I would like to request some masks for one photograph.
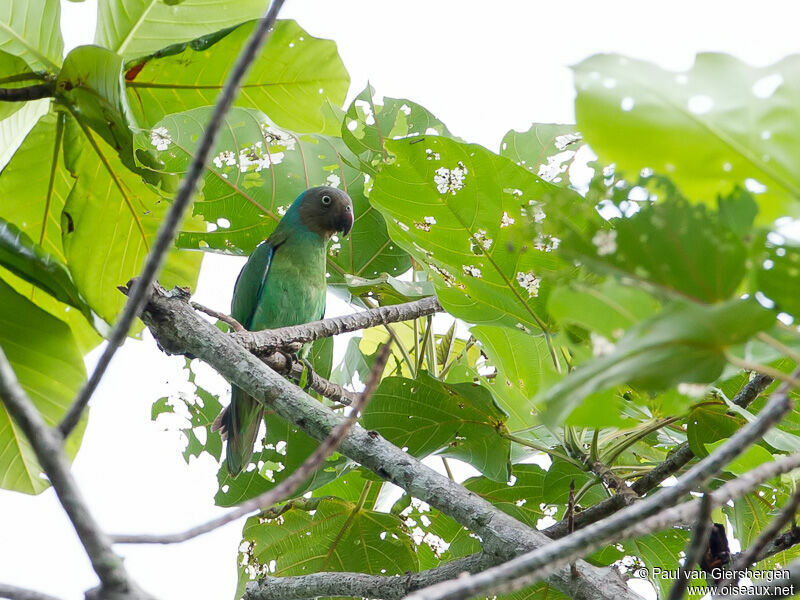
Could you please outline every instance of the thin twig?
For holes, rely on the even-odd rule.
[[[299,325],[255,332],[246,331],[233,334],[237,341],[250,351],[257,354],[269,353],[294,343],[305,343],[324,338],[380,325],[409,320],[422,316],[430,315],[443,310],[436,297],[432,296],[410,302],[373,308],[350,314]]]
[[[0,88],[0,102],[25,102],[27,101],[53,97],[55,92],[55,86],[54,82],[48,82],[19,88]]]
[[[264,511],[288,497],[298,489],[339,446],[349,432],[377,388],[390,353],[390,348],[387,344],[382,346],[372,367],[365,389],[357,398],[347,419],[332,429],[330,434],[292,474],[273,488],[250,500],[226,514],[202,524],[174,534],[133,534],[111,535],[113,543],[131,543],[166,544],[181,543],[207,533],[245,516],[257,510]]]
[[[670,591],[669,600],[681,600],[691,579],[691,573],[694,566],[700,562],[707,548],[711,527],[711,515],[713,507],[711,496],[707,493],[701,498],[700,509],[689,546],[686,551],[683,566],[679,569],[678,576]]]
[[[245,327],[230,315],[214,310],[194,301],[190,302],[190,304],[193,308],[217,319],[229,325],[234,332],[246,331]]]
[[[0,598],[3,598],[11,600],[60,600],[59,598],[37,591],[6,584],[0,583]]]
[[[118,348],[122,345],[132,325],[143,309],[156,279],[195,193],[198,182],[203,174],[225,116],[237,95],[241,84],[264,44],[285,0],[272,0],[266,13],[258,23],[240,54],[215,104],[214,109],[179,190],[160,228],[141,272],[133,286],[124,309],[109,337],[107,344],[91,376],[81,390],[60,424],[59,429],[65,438],[77,424],[83,412]]]
[[[57,431],[48,427],[41,415],[20,385],[13,370],[4,353],[0,348],[0,395],[3,405],[24,433],[32,447],[38,461],[50,481],[82,544],[101,583],[102,589],[109,593],[130,594],[129,598],[144,597],[128,574],[121,559],[113,551],[110,540],[94,519],[73,477],[64,451],[63,440]]]
[[[410,595],[413,600],[449,600],[462,599],[487,593],[509,593],[532,584],[558,569],[573,559],[574,555],[584,555],[618,537],[619,532],[633,522],[639,521],[656,514],[673,505],[696,486],[702,484],[769,431],[793,406],[789,396],[790,384],[783,383],[753,421],[749,422],[743,426],[713,452],[681,476],[673,487],[663,488],[659,493],[638,502],[604,519],[548,545],[540,547],[481,573],[438,584]],[[792,380],[800,373],[796,370],[791,376]]]

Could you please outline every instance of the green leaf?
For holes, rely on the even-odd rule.
[[[577,282],[569,286],[559,286],[551,294],[548,304],[548,311],[559,322],[573,324],[598,333],[610,340],[616,339],[632,325],[649,317],[657,311],[659,305],[655,299],[644,291],[617,283],[612,279],[607,279],[599,285],[593,286]]]
[[[94,43],[109,49],[126,58],[148,54],[175,43],[185,41],[262,16],[266,6],[264,2],[259,0],[185,0],[178,2],[159,0],[105,0],[98,5],[98,20]]]
[[[265,416],[266,436],[261,443],[257,442],[251,466],[234,478],[230,476],[224,462],[218,473],[219,489],[215,497],[215,503],[219,506],[233,506],[258,495],[274,487],[293,473],[318,446],[318,442],[274,413],[268,412]],[[350,467],[352,463],[338,454],[328,459],[292,496],[296,497],[327,484],[339,476],[342,470]]]
[[[0,85],[5,89],[12,89],[29,86],[39,82],[41,76],[33,72],[24,59],[7,53],[0,50]],[[24,103],[20,102],[2,102],[0,105],[0,120],[4,119],[21,109]]]
[[[760,258],[759,266],[756,270],[756,285],[760,291],[775,303],[775,309],[780,312],[785,312],[795,317],[800,316],[800,297],[797,293],[798,285],[800,281],[800,246],[788,243],[780,244],[775,244],[768,242]]]
[[[485,384],[493,393],[503,410],[509,415],[507,425],[512,432],[529,428],[535,421],[532,414],[533,406],[533,399],[542,388],[548,386],[558,378],[544,336],[536,336],[514,329],[481,325],[472,327],[471,332],[480,342],[488,358],[488,363],[498,370],[496,376]]]
[[[434,295],[435,291],[430,281],[421,281],[411,282],[398,279],[386,273],[381,273],[378,277],[370,278],[365,278],[344,273],[344,285],[339,284],[333,287],[346,289],[350,295],[363,298],[368,297],[378,301],[380,305],[389,305],[407,302]]]
[[[689,532],[677,528],[628,540],[621,543],[627,554],[640,558],[650,573],[649,580],[655,587],[661,599],[666,597],[674,584],[674,579],[667,577],[657,577],[653,575],[653,567],[658,567],[664,570],[676,570],[680,567],[679,559],[689,540]],[[702,585],[702,581],[694,580],[689,584]]]
[[[742,453],[724,467],[724,470],[735,475],[739,476],[767,462],[774,460],[772,454],[761,446],[755,445],[749,447]],[[704,445],[709,454],[726,441],[721,439],[720,441]]]
[[[18,150],[20,145],[40,118],[48,112],[51,103],[47,98],[35,101],[31,101],[21,104],[20,108],[10,116],[0,121],[0,169],[4,168]]]
[[[349,86],[349,76],[339,56],[334,42],[313,37],[291,20],[278,21],[259,58],[249,72],[234,105],[264,111],[274,123],[294,131],[339,135],[340,122],[324,109],[328,103],[341,106]],[[241,48],[252,32],[255,21],[241,25],[229,32],[221,32],[187,45],[166,49],[161,56],[149,57],[129,68],[126,77],[129,97],[141,123],[152,126],[169,114],[213,104],[228,77]],[[262,11],[264,2],[258,2]]]
[[[235,108],[229,112],[204,179],[203,197],[194,204],[194,211],[211,225],[205,233],[183,232],[177,242],[181,248],[208,249],[247,254],[270,234],[289,205],[308,187],[325,184],[339,186],[352,197],[354,205],[355,223],[347,239],[335,239],[329,249],[328,265],[331,276],[328,283],[342,282],[344,273],[370,278],[382,272],[396,275],[408,269],[410,262],[407,255],[389,239],[382,217],[365,199],[363,174],[348,165],[354,158],[339,138],[309,134],[299,135],[273,127],[263,113],[249,109]],[[158,157],[165,162],[166,173],[182,174],[186,169],[212,110],[211,106],[165,117],[152,131],[160,146]]]
[[[547,181],[563,185],[569,185],[569,178],[567,171],[578,149],[582,144],[582,137],[575,125],[555,124],[533,124],[527,132],[508,131],[501,143],[500,155],[510,159]]]
[[[73,279],[95,313],[108,323],[113,323],[126,298],[116,290],[139,273],[169,204],[135,174],[125,168],[115,151],[89,129],[68,118],[65,134],[65,160],[68,168],[77,181],[71,190],[62,214],[62,225],[64,249]],[[159,279],[166,288],[175,285],[194,287],[202,256],[198,253],[172,251],[168,257]],[[187,219],[183,226],[197,227],[197,223]]]
[[[62,61],[64,47],[60,29],[60,0],[6,0],[0,4],[0,51],[22,58],[34,70],[46,69],[55,72]]]
[[[134,157],[132,137],[140,131],[128,103],[122,76],[122,58],[109,50],[95,46],[79,46],[68,53],[56,83],[56,96],[60,103],[66,105],[71,113],[82,125],[92,128],[118,153],[123,164],[129,169],[141,175],[150,183],[157,183],[158,177],[154,171],[139,167]],[[155,167],[155,160],[148,148],[137,150],[137,157],[140,163],[151,167]]]
[[[557,458],[548,470],[543,482],[544,488],[543,501],[563,506],[568,503],[570,484],[574,479],[576,495],[583,486],[597,479],[594,474],[584,471],[571,463]],[[578,500],[578,504],[586,507],[606,499],[608,495],[601,484],[592,487]]]
[[[394,515],[362,509],[358,504],[335,498],[327,498],[315,505],[315,512],[298,508],[287,510],[278,519],[251,518],[245,523],[239,561],[239,590],[243,590],[245,582],[259,575],[285,576],[306,574],[323,571],[352,571],[373,574],[393,575],[417,570],[418,564],[414,545],[399,518]]]
[[[453,315],[476,324],[502,325],[526,329],[547,329],[549,321],[545,309],[551,284],[542,274],[560,269],[563,263],[547,248],[553,241],[535,240],[532,245],[526,223],[529,209],[542,209],[537,205],[560,195],[563,200],[577,198],[574,193],[548,184],[505,158],[497,156],[480,146],[463,144],[441,137],[430,136],[405,140],[387,140],[386,147],[397,159],[381,169],[370,193],[370,203],[384,214],[391,237],[429,272],[443,306]]]
[[[28,236],[13,224],[0,218],[0,264],[18,276],[42,289],[58,300],[82,311],[88,320],[92,320],[91,312],[73,282],[67,266],[56,257],[35,244]]]
[[[60,421],[85,381],[86,375],[82,356],[67,325],[44,311],[16,292],[0,278],[0,346],[11,364],[21,385],[48,425],[53,426]],[[38,464],[30,444],[0,402],[0,487],[30,494],[37,494],[50,486]],[[79,447],[86,421],[85,416],[80,425],[66,440],[66,449],[69,457],[74,457]]]
[[[727,409],[724,404],[718,404],[702,403],[692,409],[686,420],[687,440],[695,456],[703,457],[709,454],[708,448],[713,443],[720,440],[724,441],[744,424],[744,420]]]
[[[386,145],[387,140],[423,135],[439,135],[454,138],[444,124],[425,108],[409,100],[385,97],[381,99],[377,97],[373,88],[369,85],[352,101],[345,114],[341,129],[341,137],[353,153],[359,157],[362,169],[366,172],[374,175],[383,161],[390,158],[391,152]]]
[[[511,482],[500,482],[484,477],[475,477],[467,479],[463,484],[466,489],[477,494],[504,512],[535,529],[539,520],[547,515],[541,504],[546,503],[546,480],[549,472],[534,464],[519,464],[513,466]]]
[[[662,390],[681,383],[709,383],[720,376],[726,363],[725,348],[746,341],[754,334],[771,326],[775,320],[773,314],[751,299],[747,300],[734,300],[711,306],[688,303],[675,303],[667,307],[660,313],[630,328],[612,351],[580,366],[542,395],[546,410],[543,418],[550,424],[560,424],[587,395],[624,383],[653,390]]]
[[[490,479],[506,482],[510,475],[510,442],[500,435],[507,417],[486,389],[472,384],[445,384],[423,372],[414,380],[396,377],[390,377],[383,380],[364,413],[362,421],[365,428],[378,430],[388,440],[398,446],[407,447],[410,454],[417,457],[423,457],[433,453],[457,458],[472,465]]]
[[[672,292],[705,302],[714,302],[731,298],[744,276],[747,250],[739,235],[728,229],[718,213],[702,205],[692,206],[679,196],[669,196],[666,200],[644,206],[631,217],[613,219],[597,228],[591,228],[581,235],[569,235],[558,250],[563,254],[576,259],[591,269],[603,273],[615,273],[660,291]]]
[[[616,55],[595,55],[574,67],[577,91],[576,114],[579,128],[604,164],[615,163],[623,172],[636,173],[646,167],[670,176],[691,200],[708,201],[745,182],[756,191],[761,220],[768,221],[789,214],[798,215],[798,206],[794,203],[800,195],[800,157],[795,142],[800,132],[796,121],[786,107],[795,105],[800,97],[797,84],[800,58],[789,57],[769,66],[754,68],[731,56],[713,53],[698,54],[693,69],[683,73],[665,71],[653,64]]]

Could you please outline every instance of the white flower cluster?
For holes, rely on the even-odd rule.
[[[159,151],[165,151],[173,141],[171,136],[165,127],[158,127],[151,130],[150,134],[151,144]]]
[[[592,243],[596,246],[598,255],[603,256],[613,254],[617,249],[617,241],[616,243],[617,233],[615,230],[598,230],[592,238]]]
[[[518,272],[516,275],[516,279],[519,285],[528,292],[529,297],[534,297],[538,296],[539,288],[541,283],[541,279],[535,275],[533,271],[525,272]]]

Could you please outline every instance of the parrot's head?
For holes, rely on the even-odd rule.
[[[353,206],[352,201],[347,193],[337,188],[326,186],[321,186],[308,189],[298,198],[299,204],[298,208],[300,220],[303,225],[327,239],[338,232],[347,235],[350,231],[354,222]]]

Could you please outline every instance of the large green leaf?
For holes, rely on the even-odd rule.
[[[6,52],[0,51],[0,85],[5,89],[29,86],[36,82],[40,79],[40,75],[34,73],[24,59]],[[24,103],[18,102],[2,102],[0,105],[0,121],[11,115],[22,107]]]
[[[96,314],[108,323],[113,322],[127,299],[116,290],[139,273],[163,217],[169,206],[167,201],[161,198],[138,176],[125,168],[114,150],[87,128],[68,118],[64,145],[66,164],[76,181],[67,199],[62,215],[63,244],[67,262],[78,288]],[[175,285],[194,286],[202,256],[198,253],[173,251],[168,257],[159,279],[167,288]],[[192,221],[187,219],[184,226],[198,226]]]
[[[406,447],[411,455],[421,457],[436,453],[457,458],[472,465],[490,479],[506,482],[510,475],[510,442],[501,436],[506,416],[486,389],[469,383],[445,384],[423,372],[414,380],[392,376],[383,380],[364,413],[362,420],[364,427],[376,430],[397,446]]]
[[[761,219],[770,220],[783,215],[800,213],[800,206],[794,202],[800,197],[800,154],[797,150],[798,124],[792,109],[800,100],[800,57],[788,57],[773,65],[754,68],[734,57],[722,54],[700,53],[692,69],[684,73],[665,71],[653,64],[616,55],[597,55],[585,60],[574,68],[577,88],[576,113],[579,128],[593,149],[605,164],[615,163],[619,169],[634,175],[647,166],[671,177],[691,200],[711,201],[720,193],[727,193],[737,184],[747,183],[752,190],[760,192],[757,196]]]
[[[194,249],[207,248],[246,255],[270,234],[289,205],[308,187],[325,184],[337,186],[348,192],[354,203],[355,223],[347,239],[334,241],[329,250],[328,264],[332,282],[342,281],[344,272],[368,278],[383,272],[396,275],[408,269],[410,262],[407,255],[390,240],[381,215],[369,205],[364,195],[363,173],[347,165],[354,158],[339,138],[309,134],[300,135],[273,127],[262,112],[235,107],[229,114],[203,181],[203,197],[195,202],[194,209],[210,225],[206,233],[186,232],[179,237],[178,246]],[[182,174],[187,168],[195,148],[211,113],[210,106],[165,117],[152,131],[151,140],[168,173]]]
[[[242,22],[262,16],[268,4],[261,0],[186,0],[176,1],[154,0],[102,0],[98,6],[98,20],[94,43],[109,49],[126,58],[148,54],[175,43],[187,41]]]
[[[122,58],[109,50],[95,46],[79,46],[71,51],[66,57],[56,84],[56,96],[83,125],[92,128],[118,153],[122,162],[127,168],[140,174],[151,183],[156,183],[158,178],[155,172],[138,167],[133,152],[133,136],[138,133],[138,126],[129,106],[122,77]],[[154,160],[148,148],[137,150],[137,159],[145,165],[154,166]]]
[[[577,150],[582,145],[582,138],[575,125],[557,124],[533,124],[527,132],[510,131],[504,136],[500,148],[500,154],[512,160],[547,181],[564,185],[569,183],[567,172]]]
[[[4,0],[0,5],[0,50],[9,54],[23,58],[32,69],[46,69],[56,72],[62,61],[64,47],[60,29],[60,0]]]
[[[615,218],[577,234],[567,235],[558,251],[567,256],[575,258],[592,270],[618,274],[648,287],[706,302],[714,302],[727,299],[736,291],[746,272],[747,249],[739,234],[728,228],[728,221],[704,205],[691,205],[679,196],[669,196],[666,200],[646,205],[630,217]]]
[[[527,221],[530,211],[535,211],[540,222],[547,216],[540,206],[558,195],[565,203],[578,195],[547,183],[505,158],[493,154],[481,146],[462,144],[443,137],[427,136],[406,140],[387,140],[386,147],[397,159],[381,169],[370,193],[370,202],[384,214],[391,237],[429,271],[443,306],[452,314],[469,322],[531,329],[549,328],[545,307],[551,284],[543,275],[562,267],[561,263],[550,249],[558,243],[551,239],[531,239]]]
[[[16,292],[0,278],[0,344],[20,383],[48,425],[56,425],[72,403],[73,399],[85,381],[86,375],[82,356],[67,325],[44,311]],[[0,487],[36,495],[48,487],[28,440],[0,403]],[[85,418],[67,440],[66,449],[69,456],[74,456],[79,446],[85,424]]]
[[[665,598],[674,584],[674,579],[667,577],[658,577],[653,575],[653,567],[674,571],[679,568],[679,559],[689,540],[689,532],[677,529],[664,531],[621,542],[626,554],[638,557],[648,569],[649,575],[648,579],[656,588],[659,598]],[[692,585],[702,585],[702,581],[694,580]]]
[[[347,109],[341,128],[341,137],[353,153],[357,155],[365,172],[374,174],[382,162],[389,159],[391,153],[384,143],[388,140],[421,135],[441,135],[453,138],[445,125],[424,107],[410,100],[385,97],[378,99],[372,86],[368,85],[353,101]]]
[[[777,244],[767,243],[760,261],[760,267],[756,271],[756,277],[758,289],[771,300],[775,303],[775,309],[792,315],[796,320],[800,314],[800,296],[797,292],[800,287],[800,246],[792,244]]]
[[[339,134],[340,123],[330,112],[322,110],[329,102],[337,107],[343,102],[349,86],[349,77],[340,59],[334,42],[313,37],[292,21],[278,21],[261,55],[249,72],[234,105],[263,110],[278,125],[295,131]],[[240,49],[248,38],[254,26],[253,22],[238,27],[220,39],[219,33],[187,45],[168,49],[161,55],[145,59],[128,70],[126,76],[131,103],[142,124],[152,126],[166,115],[213,104],[235,62]]]
[[[13,155],[0,176],[0,217],[14,224],[44,253],[52,257],[50,264],[58,271],[53,265],[66,262],[62,244],[61,214],[73,182],[72,178],[65,166],[61,149],[64,125],[58,123],[63,117],[51,112],[38,120],[33,128]],[[24,280],[6,273],[2,276],[17,291],[51,314],[68,323],[82,352],[86,352],[99,343],[100,338],[94,330],[92,323],[83,316],[86,312],[80,292],[68,292],[69,285],[63,275],[53,275],[62,282],[63,292],[74,301],[66,305],[51,295],[38,289],[29,283],[30,279]],[[28,110],[23,109],[8,119],[13,120]],[[69,304],[73,304],[84,311],[72,310]]]
[[[494,366],[497,372],[495,377],[485,384],[494,394],[499,404],[509,416],[507,425],[513,432],[529,428],[534,422],[533,411],[533,399],[541,389],[557,379],[557,374],[545,340],[543,336],[535,336],[518,330],[505,327],[481,326],[473,326],[471,332],[480,342],[487,357],[489,365]]]
[[[640,386],[649,389],[662,390],[682,382],[693,383],[709,383],[720,376],[726,363],[725,348],[743,342],[757,332],[769,328],[774,322],[774,314],[750,299],[746,300],[734,300],[711,306],[688,303],[676,303],[667,307],[660,313],[630,328],[613,348],[577,368],[542,396],[547,408],[544,416],[549,424],[560,424],[585,397],[623,383]]]
[[[76,288],[66,265],[55,256],[49,253],[36,244],[23,232],[13,224],[0,218],[0,264],[18,276],[42,289],[60,301],[83,311],[88,320],[92,319],[91,311]]]
[[[18,149],[20,145],[41,117],[47,113],[51,103],[48,98],[35,101],[30,101],[22,104],[20,108],[11,115],[0,121],[0,169],[5,167]]]
[[[335,498],[326,498],[314,504],[314,511],[293,508],[274,519],[255,517],[248,519],[244,526],[240,557],[239,591],[243,590],[245,583],[259,575],[283,576],[302,575],[323,571],[352,571],[380,575],[392,575],[416,570],[418,565],[414,544],[406,532],[401,520],[395,515],[363,509],[359,504]]]

